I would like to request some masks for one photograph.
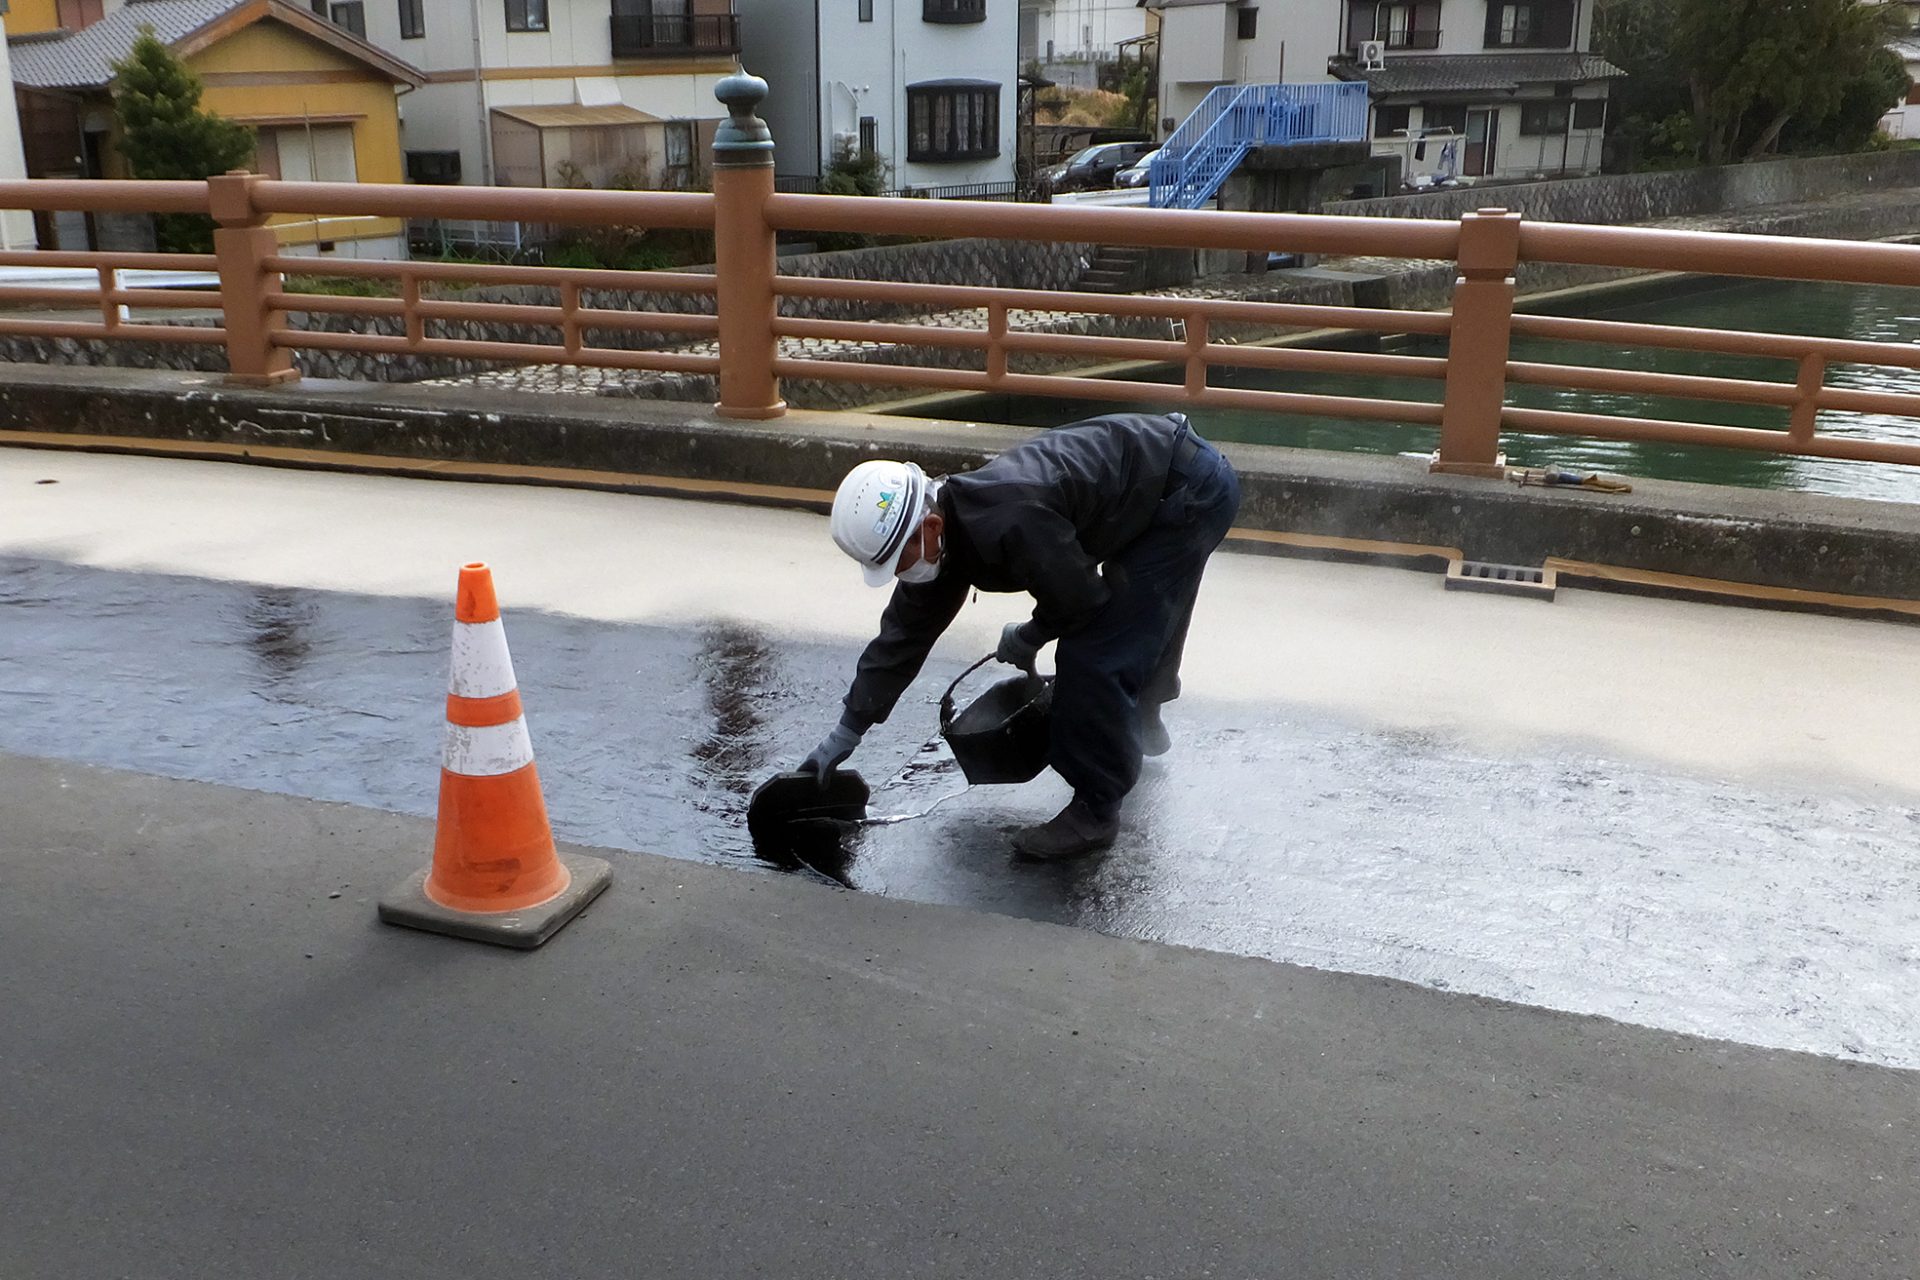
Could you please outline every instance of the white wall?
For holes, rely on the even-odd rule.
[[[818,32],[815,0],[735,0],[742,24],[742,67],[769,82],[769,94],[759,112],[774,136],[776,173],[784,175],[817,175],[821,153],[819,97],[815,48]],[[877,21],[885,0],[875,0]]]
[[[1244,7],[1256,9],[1253,38],[1239,39],[1241,6],[1226,3],[1171,7],[1162,12],[1160,46],[1161,118],[1182,122],[1218,84],[1323,83],[1332,79],[1327,70],[1328,59],[1341,42],[1342,14],[1339,3],[1300,3],[1295,0],[1264,0]]]
[[[0,38],[0,84],[10,87],[1,95],[5,104],[0,106],[0,180],[24,180],[26,176],[24,149],[15,96],[10,89],[12,82],[10,63],[4,40]],[[36,248],[37,243],[32,214],[24,211],[7,211],[0,214],[0,247],[10,251]],[[4,21],[0,19],[0,35],[4,32]]]
[[[835,133],[855,133],[860,115],[876,119],[879,153],[889,162],[894,187],[1012,181],[1016,148],[1018,14],[1015,0],[988,0],[984,22],[960,24],[925,23],[922,0],[874,0],[874,21],[859,22],[856,0],[835,0],[818,8],[820,148],[823,160],[831,158]],[[907,159],[907,85],[941,79],[977,79],[999,84],[999,153],[995,158],[955,163],[910,163]]]

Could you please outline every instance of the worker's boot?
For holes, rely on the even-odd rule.
[[[1105,813],[1077,797],[1050,821],[1018,832],[1013,840],[1016,850],[1025,857],[1040,861],[1063,861],[1082,857],[1109,847],[1118,835],[1117,806]]]
[[[1140,738],[1143,754],[1149,757],[1158,757],[1168,752],[1172,746],[1171,738],[1162,718],[1162,704],[1142,702],[1140,706]]]

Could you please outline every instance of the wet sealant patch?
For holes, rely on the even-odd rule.
[[[1920,813],[1839,796],[1756,787],[1573,753],[1494,754],[1439,734],[1402,732],[1285,705],[1173,704],[1174,752],[1148,766],[1119,842],[1106,857],[1055,868],[1014,862],[1007,837],[1063,805],[1068,791],[1051,773],[1023,787],[967,788],[937,735],[936,696],[969,656],[940,651],[890,722],[870,733],[855,762],[873,786],[872,822],[836,834],[830,878],[857,889],[1426,984],[1711,1036],[1920,1067]],[[435,805],[451,604],[266,588],[0,558],[0,749],[428,815]],[[565,840],[766,869],[754,859],[744,816],[754,786],[797,761],[833,722],[856,655],[853,646],[798,644],[724,622],[689,628],[617,625],[508,609],[507,628],[556,832]]]

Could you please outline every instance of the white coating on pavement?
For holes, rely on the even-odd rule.
[[[1920,798],[1919,629],[1875,622],[1563,590],[1557,603],[1445,593],[1436,574],[1226,554],[1213,560],[1196,614],[1182,681],[1194,696],[1320,706],[1403,728],[1460,732],[1489,747],[1543,739],[1666,762],[1721,777],[1822,781],[1908,802]],[[450,611],[459,565],[482,558],[493,567],[503,610],[540,609],[603,620],[658,623],[739,620],[777,635],[858,639],[870,634],[887,597],[862,585],[858,571],[828,540],[825,519],[799,512],[552,489],[333,475],[226,464],[0,450],[0,552],[82,564],[294,587],[447,599]],[[990,652],[1004,622],[1023,615],[1021,597],[981,595],[949,632],[965,647]]]

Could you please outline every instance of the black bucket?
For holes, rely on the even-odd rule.
[[[963,672],[943,695],[940,705],[940,730],[970,784],[1015,784],[1030,781],[1046,767],[1050,744],[1052,679],[1025,674],[997,682],[956,715],[954,709],[954,693],[965,678],[994,658],[991,654]]]

